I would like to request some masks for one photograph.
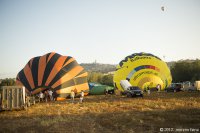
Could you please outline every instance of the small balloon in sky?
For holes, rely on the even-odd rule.
[[[161,10],[164,11],[165,9],[164,5],[163,7],[162,5]]]

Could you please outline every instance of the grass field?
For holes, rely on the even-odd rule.
[[[148,95],[144,94],[144,98],[128,98],[120,96],[109,95],[109,96],[102,95],[96,96],[89,96],[85,97],[84,103],[80,104],[78,103],[79,99],[76,99],[75,103],[71,103],[70,100],[44,103],[38,103],[32,106],[26,110],[16,111],[6,111],[0,112],[0,132],[65,132],[74,133],[78,132],[85,133],[94,133],[92,132],[103,133],[115,132],[123,133],[156,132],[160,132],[160,128],[163,128],[163,130],[171,130],[175,131],[178,129],[189,129],[191,128],[196,129],[200,129],[200,92],[183,92],[173,93],[155,92]]]

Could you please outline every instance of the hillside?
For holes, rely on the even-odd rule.
[[[97,72],[106,73],[111,72],[116,70],[116,65],[111,64],[107,64],[95,63],[82,63],[80,64],[83,68],[84,66],[84,69],[88,72]],[[172,61],[174,62],[167,62],[168,67],[170,67],[176,62]]]
[[[108,64],[94,63],[81,63],[80,65],[84,67],[86,71],[91,72],[96,72],[107,73],[113,71],[115,71],[116,67],[116,65]]]
[[[113,64],[109,64],[95,63],[81,63],[80,65],[84,67],[86,71],[91,72],[97,72],[106,73],[110,72],[115,71],[116,67],[117,66]],[[186,62],[193,62],[196,60],[191,60],[188,59],[184,60],[180,60],[176,61],[166,62],[169,68],[173,66],[175,64],[173,63],[185,61]]]

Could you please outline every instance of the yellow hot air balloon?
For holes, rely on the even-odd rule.
[[[167,64],[158,57],[148,53],[135,53],[133,54],[128,56],[117,65],[113,80],[116,88],[117,88],[122,91],[124,91],[124,90],[120,84],[120,81],[123,80],[128,80],[131,84],[133,86],[137,86],[144,90],[145,89],[148,87],[151,88],[149,89],[159,87],[160,90],[162,90],[170,85],[172,80],[171,74]]]

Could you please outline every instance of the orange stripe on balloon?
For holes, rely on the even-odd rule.
[[[59,58],[55,64],[52,70],[51,71],[51,72],[45,84],[45,86],[48,86],[49,84],[53,79],[56,75],[61,69],[64,62],[67,57],[66,56],[63,56],[59,57]]]
[[[52,88],[54,88],[58,86],[64,82],[62,81],[67,81],[73,78],[74,77],[83,70],[83,67],[79,66],[75,66],[72,70],[67,73],[56,82],[52,85]]]
[[[16,80],[16,85],[20,85],[18,86],[24,85],[18,80]]]
[[[47,62],[48,64],[49,61],[55,53],[56,52],[52,52],[49,56]]]
[[[41,86],[44,74],[44,73],[46,66],[46,55],[42,56],[41,56],[39,60],[38,71],[38,86]]]
[[[84,84],[75,85],[77,90],[77,93],[79,93],[83,90],[84,91],[89,91],[89,88],[88,83],[82,83]],[[87,95],[88,93],[89,92],[84,92],[84,95]]]
[[[26,77],[27,81],[28,79],[29,85],[32,87],[30,88],[35,88],[34,84],[31,70],[28,64],[27,64],[24,69],[24,73]]]
[[[58,94],[67,93],[71,93],[71,90],[73,90],[77,87],[75,86],[71,86],[69,87],[60,89],[55,92]]]
[[[77,93],[79,93],[83,90],[84,91],[88,91],[89,89],[88,83],[84,83],[82,84],[76,85],[65,88],[60,89],[55,92],[58,94],[66,93],[69,94],[72,92],[70,91],[76,89],[77,91]],[[89,92],[85,92],[85,95],[89,94],[87,93]]]
[[[31,93],[33,94],[37,94],[42,91],[46,89],[47,88],[38,88]]]
[[[81,77],[85,77],[89,75],[87,74],[89,73],[85,72],[84,73],[77,76],[75,78]]]
[[[30,68],[32,68],[32,63],[34,58],[33,57],[30,61]]]
[[[64,67],[75,60],[74,58],[70,58],[63,66]]]

